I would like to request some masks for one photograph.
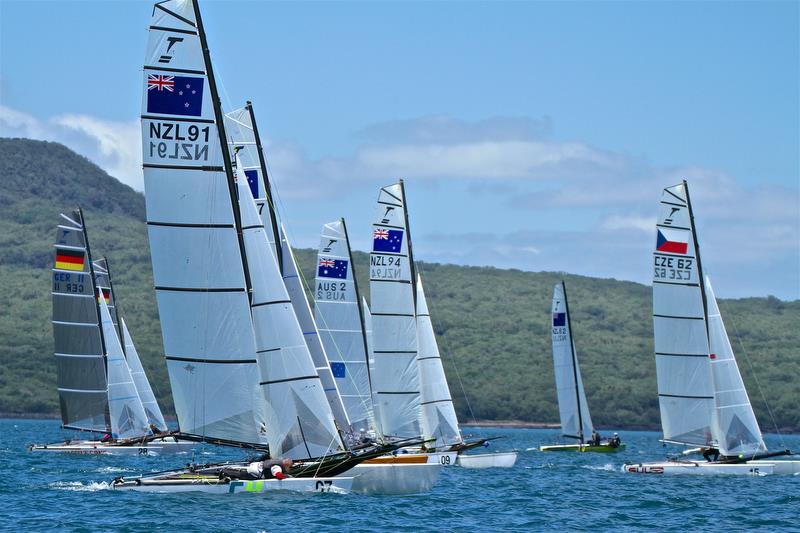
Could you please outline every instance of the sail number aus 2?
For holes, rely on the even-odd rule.
[[[680,281],[688,281],[692,280],[691,271],[693,264],[693,259],[682,258],[669,256],[654,255],[654,279],[664,279]]]

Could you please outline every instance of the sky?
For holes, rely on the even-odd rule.
[[[404,177],[417,260],[564,272],[649,283],[660,189],[688,179],[705,267],[720,297],[772,296],[800,299],[800,2],[242,2],[200,1],[214,66],[226,111],[252,99],[283,218],[295,246],[317,247],[321,224],[345,216],[355,249],[368,249],[377,188]],[[83,154],[124,183],[142,191],[140,130],[141,79],[151,2],[0,1],[0,134],[58,141]]]

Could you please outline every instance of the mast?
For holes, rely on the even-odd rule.
[[[263,149],[260,138],[253,109],[252,102],[248,100],[245,107],[249,113],[253,130],[259,162],[265,186],[265,193],[267,200],[267,207],[272,225],[274,243],[276,243],[275,247],[276,257],[278,263],[279,271],[283,273],[283,265],[282,248],[280,245],[280,237],[274,203]]]
[[[109,288],[114,301],[114,306],[117,323],[117,332],[120,340],[122,340],[121,345],[124,353],[127,354],[123,337],[122,326],[120,318],[119,307],[119,303],[113,288],[113,284],[110,269],[110,265],[107,256],[103,255],[103,261],[104,261],[109,284]]]
[[[236,232],[238,240],[248,299],[252,302],[252,285],[246,255],[241,220],[241,215],[239,211],[235,179],[233,171],[233,167],[225,131],[224,118],[221,107],[221,102],[218,93],[206,36],[197,0],[192,0],[197,29],[204,60],[209,87],[218,133],[224,168],[226,174]]]
[[[342,216],[341,220],[343,231],[347,244],[348,256],[353,275],[353,279],[354,291],[357,303],[359,318],[361,326],[361,333],[364,349],[369,387],[370,391],[370,399],[373,395],[371,372],[369,361],[369,351],[364,316],[364,312],[358,285],[351,248],[349,242],[349,238],[346,226],[345,220]]]
[[[571,324],[571,320],[566,290],[564,281],[562,280],[561,282],[564,295],[564,300],[567,322],[569,333],[569,337],[571,356],[573,375],[575,387],[576,403],[578,418],[578,434],[580,442],[584,443],[583,427],[582,412],[580,398],[580,394],[578,382],[577,365],[573,336],[574,334]]]
[[[686,196],[687,209],[689,216],[690,226],[693,238],[695,255],[695,259],[697,263],[698,280],[702,297],[703,310],[705,321],[706,337],[709,338],[708,319],[708,305],[702,266],[695,222],[687,181],[684,179],[682,182]]]
[[[411,233],[409,223],[408,210],[404,185],[404,181],[400,177],[399,182],[401,193],[401,201],[402,199],[406,235],[408,251],[408,258],[410,270],[410,277],[412,286],[414,288],[417,279],[415,263],[413,256],[411,237]],[[417,301],[417,296],[416,291],[412,287],[412,292],[414,305],[414,310],[416,315]]]

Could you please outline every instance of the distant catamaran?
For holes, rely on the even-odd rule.
[[[134,454],[141,455],[190,451],[194,445],[189,442],[178,442],[174,437],[161,435],[167,428],[126,326],[120,316],[106,257],[93,262],[82,211],[78,208],[69,216],[62,214],[57,230],[55,260],[53,271],[53,332],[58,374],[58,385],[63,429],[108,434],[101,440],[72,440],[54,444],[30,446],[31,451],[43,451],[85,454]]]
[[[721,457],[715,461],[671,459],[667,461],[623,465],[622,470],[629,473],[677,474],[732,474],[745,475],[790,474],[800,472],[800,461],[769,459],[777,456],[790,455],[789,451],[768,452],[742,380],[717,304],[709,278],[703,273],[692,208],[687,182],[663,189],[656,231],[653,274],[653,314],[656,367],[662,428],[665,442],[697,447],[691,452],[717,450]]]
[[[574,343],[565,283],[563,281],[555,285],[552,303],[552,347],[558,405],[563,436],[578,441],[574,444],[560,444],[540,446],[540,451],[614,452],[625,449],[625,445],[609,441],[597,443],[590,441],[594,430],[586,398]]]

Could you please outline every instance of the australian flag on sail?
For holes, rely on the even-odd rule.
[[[331,362],[330,364],[332,373],[335,378],[346,378],[346,364],[339,362]]]
[[[402,230],[385,229],[377,228],[373,232],[373,251],[378,252],[384,252],[399,253],[401,249],[403,234]]]
[[[180,76],[171,76],[160,74],[148,74],[147,85],[147,113],[153,113],[199,117],[202,113],[202,106],[204,79],[200,77]]]
[[[566,324],[566,313],[561,312],[563,313],[553,313],[553,327],[564,327]]]
[[[318,277],[334,278],[341,279],[347,279],[348,260],[336,260],[323,258],[319,260],[318,269]]]
[[[256,169],[244,170],[246,178],[254,199],[261,198],[258,194],[258,172]]]

